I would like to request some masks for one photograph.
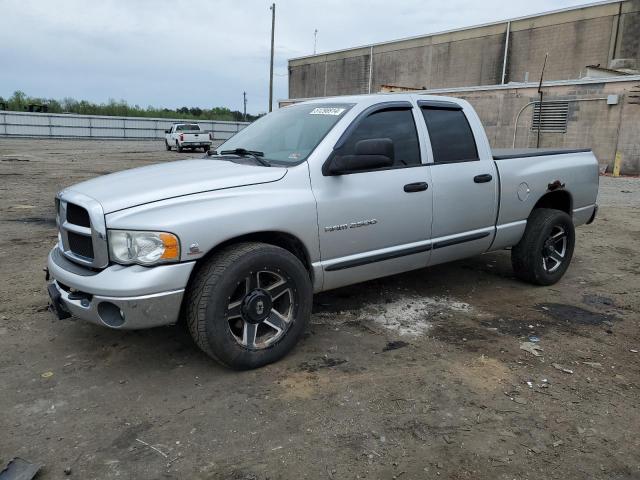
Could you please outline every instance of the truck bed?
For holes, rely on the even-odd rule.
[[[520,148],[518,149],[492,149],[492,152],[494,160],[504,160],[516,158],[521,158],[555,155],[578,153],[590,152],[592,149],[568,149],[546,148]]]

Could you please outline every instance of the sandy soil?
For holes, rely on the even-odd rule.
[[[311,329],[296,350],[283,361],[259,370],[240,373],[223,369],[200,353],[180,326],[124,333],[75,321],[56,321],[48,310],[43,271],[45,258],[56,239],[53,200],[56,190],[96,175],[191,155],[165,151],[162,142],[127,142],[9,139],[0,139],[0,468],[15,455],[43,464],[40,479],[72,478],[321,479],[371,478],[532,479],[640,479],[640,256],[640,179],[601,178],[600,215],[595,224],[578,229],[576,255],[566,276],[558,285],[539,289],[514,280],[506,251],[324,293],[315,298]],[[543,354],[537,358],[519,347],[536,335]]]

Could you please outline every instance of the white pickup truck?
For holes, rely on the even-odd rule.
[[[202,130],[198,124],[194,123],[175,123],[170,129],[165,131],[165,146],[168,151],[174,148],[179,152],[183,152],[186,148],[194,150],[197,148],[202,148],[204,152],[209,151],[213,139],[212,134]]]
[[[469,103],[460,99],[414,94],[393,94],[318,99],[280,109],[249,125],[205,158],[168,162],[119,172],[68,187],[57,195],[59,241],[48,257],[49,291],[54,309],[61,318],[71,315],[114,329],[136,329],[171,324],[184,317],[198,346],[213,358],[233,368],[254,368],[279,359],[294,347],[309,322],[313,293],[510,247],[515,275],[533,285],[550,285],[559,281],[569,266],[575,246],[575,227],[595,220],[599,165],[590,150],[555,150],[492,151],[479,118]]]

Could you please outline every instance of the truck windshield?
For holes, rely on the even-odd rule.
[[[262,152],[265,159],[271,162],[286,164],[300,163],[307,158],[325,136],[354,104],[322,104],[314,103],[287,106],[263,117],[245,128],[217,148],[217,152],[239,149]]]
[[[186,124],[184,125],[179,125],[176,127],[176,131],[179,132],[189,132],[200,131],[200,128],[198,124]]]

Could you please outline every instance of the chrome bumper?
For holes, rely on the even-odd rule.
[[[51,285],[59,294],[59,305],[73,316],[99,325],[120,329],[141,329],[177,323],[179,316],[182,299],[194,262],[158,266],[151,268],[136,266],[125,266],[113,265],[97,273],[88,269],[79,269],[75,264],[70,264],[56,252],[57,246],[50,253],[48,259],[48,270],[52,280]]]

